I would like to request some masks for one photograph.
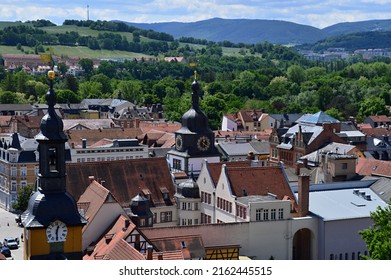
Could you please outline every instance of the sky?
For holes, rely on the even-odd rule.
[[[250,0],[246,1],[236,0],[130,0],[70,0],[62,1],[40,0],[0,0],[0,21],[22,21],[44,19],[49,20],[58,25],[62,25],[65,19],[88,20],[118,20],[141,23],[168,22],[193,22],[217,17],[228,19],[259,19],[282,20],[322,28],[341,22],[351,22],[378,19],[391,19],[391,0],[265,0]]]

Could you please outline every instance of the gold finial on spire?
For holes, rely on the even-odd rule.
[[[198,71],[194,70],[194,80],[197,80],[197,72]]]

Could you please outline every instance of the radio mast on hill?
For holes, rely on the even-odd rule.
[[[89,5],[87,5],[87,21],[89,21]]]

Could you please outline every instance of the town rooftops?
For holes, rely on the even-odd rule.
[[[150,195],[151,207],[164,206],[172,206],[174,203],[173,199],[175,192],[175,187],[173,183],[166,159],[157,157],[158,158],[149,158],[126,160],[122,160],[99,162],[68,163],[66,167],[67,177],[67,191],[72,194],[77,201],[90,183],[89,177],[92,176],[113,194],[122,207],[129,207],[132,198],[141,192],[146,195]],[[165,199],[166,194],[167,189],[169,199]]]

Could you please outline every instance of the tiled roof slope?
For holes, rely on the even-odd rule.
[[[87,220],[89,222],[93,220],[98,211],[103,205],[105,202],[112,201],[116,201],[115,199],[109,191],[95,180],[92,180],[91,184],[87,187],[85,191],[80,197],[77,202],[78,208],[83,210],[83,215]],[[87,227],[88,226],[83,227],[83,232]]]
[[[362,158],[358,158],[358,163],[356,167],[356,173],[363,176],[377,176],[390,177],[391,179],[391,161],[386,161],[371,159]]]
[[[81,130],[77,130],[67,131],[66,134],[68,138],[68,143],[74,143],[74,146],[81,145],[82,141],[81,139],[87,139],[87,145],[95,143],[100,140],[104,138],[113,139],[134,139],[143,132],[138,128],[123,128],[125,129],[117,128],[108,128],[106,129],[101,129]]]
[[[233,194],[234,196],[243,197],[243,190],[245,190],[246,195],[250,196],[253,195],[258,195],[265,196],[271,193],[277,196],[277,199],[281,200],[288,196],[293,201],[295,201],[295,197],[286,179],[282,169],[280,166],[270,166],[266,167],[226,167],[226,173],[229,179]]]
[[[246,160],[244,161],[240,161],[222,162],[212,163],[208,163],[208,169],[212,179],[214,183],[214,185],[216,185],[220,176],[221,172],[222,165],[224,164],[229,167],[250,167],[251,165],[251,161]]]
[[[77,200],[85,190],[90,183],[89,176],[94,176],[96,180],[106,187],[123,207],[128,207],[131,199],[144,190],[148,190],[151,194],[152,206],[174,205],[172,199],[165,201],[163,198],[162,190],[167,189],[169,193],[169,197],[173,198],[175,191],[175,187],[172,180],[166,159],[162,158],[151,158],[98,162],[68,163],[66,167],[67,175],[67,190]]]
[[[173,251],[157,252],[153,252],[152,257],[153,260],[159,260],[159,255],[161,255],[161,259],[164,260],[184,260],[185,258],[182,251],[180,250],[176,250],[178,251]]]
[[[43,116],[32,116],[25,115],[21,116],[15,116],[15,119],[20,123],[29,128],[39,128],[41,123],[42,117]]]
[[[208,170],[215,185],[216,185],[222,171],[222,165],[225,164],[226,174],[229,180],[233,195],[239,197],[243,197],[243,190],[245,190],[246,195],[259,195],[263,196],[269,193],[276,195],[279,200],[289,197],[292,202],[296,201],[295,197],[284,173],[283,167],[279,166],[271,166],[263,167],[255,166],[251,167],[251,161],[234,161],[230,162],[208,163]]]
[[[191,235],[185,236],[178,235],[174,236],[161,238],[155,238],[149,239],[159,251],[165,252],[166,251],[176,251],[181,250],[185,259],[195,258],[199,259],[205,257],[205,250],[202,239],[200,235]]]
[[[106,233],[97,243],[94,247],[93,251],[84,255],[83,260],[145,260],[145,257],[138,251],[125,241],[125,240],[135,228],[135,225],[124,215],[120,215],[114,224]]]

